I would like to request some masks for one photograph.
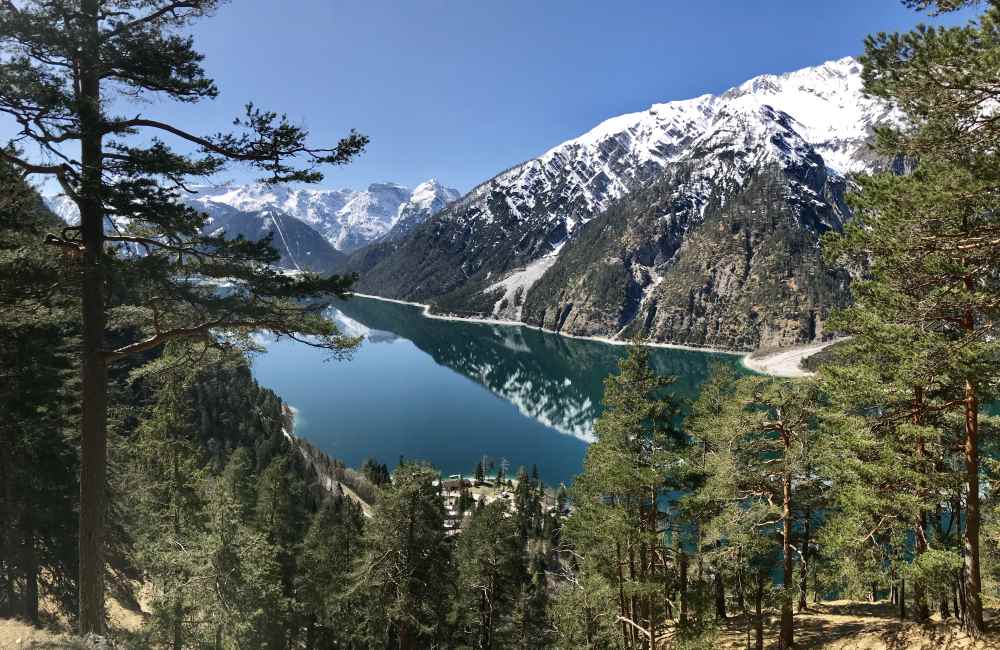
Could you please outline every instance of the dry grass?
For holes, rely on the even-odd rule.
[[[802,650],[1000,650],[1000,619],[997,612],[987,612],[988,637],[976,642],[963,633],[954,618],[943,623],[936,618],[926,625],[919,625],[909,621],[900,621],[896,616],[896,609],[888,603],[868,603],[849,601],[835,601],[811,606],[810,611],[795,615],[796,635],[796,647]],[[734,618],[727,622],[715,647],[719,650],[734,650],[747,648],[746,626],[741,618]],[[766,647],[775,647],[777,638],[777,621],[772,618],[765,630]]]
[[[1000,612],[987,612],[987,637],[975,642],[963,633],[953,618],[943,623],[936,618],[924,626],[895,618],[895,608],[887,603],[865,603],[850,601],[834,601],[812,606],[809,612],[796,615],[796,649],[801,650],[1000,650]],[[57,650],[98,650],[111,647],[89,643],[64,631],[36,629],[19,621],[0,619],[0,650],[48,649]],[[711,645],[714,650],[741,650],[747,647],[746,627],[741,617],[735,617],[728,620],[716,642]],[[143,623],[143,615],[120,607],[117,603],[109,603],[112,623],[120,630],[135,630]],[[766,647],[775,648],[777,636],[777,621],[772,617],[765,630]],[[672,647],[667,640],[666,648]]]
[[[112,648],[111,644],[98,642],[92,643],[72,634],[67,620],[59,615],[52,604],[43,600],[40,604],[42,618],[46,624],[43,629],[36,628],[19,620],[11,619],[0,619],[0,650],[50,649],[71,650],[101,650]],[[114,598],[109,598],[107,602],[108,625],[112,638],[124,633],[140,631],[148,615],[141,610],[137,610]],[[149,585],[132,584],[141,604],[148,603],[151,595]]]
[[[94,646],[77,637],[65,633],[46,630],[40,630],[18,620],[2,619],[0,623],[0,650],[45,649],[92,650]]]

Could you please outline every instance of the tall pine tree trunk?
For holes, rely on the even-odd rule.
[[[930,616],[923,580],[918,577],[914,584],[914,619],[918,622],[925,622]],[[915,555],[917,560],[927,550],[926,529],[926,513],[921,506],[914,528],[915,540]],[[914,386],[914,408],[913,423],[919,427],[923,422],[923,389],[919,386]],[[925,443],[922,435],[919,435],[917,441],[916,455],[918,463],[918,472],[923,472],[923,468],[925,453]],[[922,488],[919,492],[922,499],[926,497],[925,492]]]
[[[927,600],[925,586],[922,579],[918,577],[914,583],[913,589],[914,609],[914,620],[918,622],[923,622],[929,619],[930,615],[930,611]],[[926,513],[921,512],[916,525],[915,536],[915,551],[917,558],[926,551],[927,547],[926,532]]]
[[[976,381],[975,377],[966,376],[964,388],[964,406],[965,434],[964,449],[967,489],[966,522],[964,545],[965,549],[966,585],[966,605],[965,630],[974,638],[982,637],[984,629],[981,592],[980,549],[980,527],[978,429],[978,401]],[[972,336],[975,328],[975,319],[973,311],[970,307],[965,312],[962,325],[967,336]],[[975,289],[972,279],[967,276],[964,280],[964,289],[971,294]]]
[[[80,593],[79,624],[81,633],[101,633],[104,621],[104,563],[103,558],[106,464],[107,372],[103,346],[105,326],[104,245],[102,191],[102,127],[99,69],[98,0],[82,0],[80,20],[83,44],[80,50],[79,71],[82,179],[81,188],[81,232],[84,248],[82,264],[82,359],[81,442],[79,547]]]
[[[628,644],[630,629],[625,620],[628,616],[624,591],[623,566],[623,560],[620,542],[616,542],[616,569],[618,593],[619,605],[619,614],[621,621],[623,643]]]
[[[724,576],[721,568],[717,568],[715,572],[714,581],[714,595],[716,616],[718,620],[722,621],[727,619],[725,592]]]
[[[965,630],[974,638],[981,637],[984,629],[981,592],[980,551],[979,541],[980,531],[978,432],[978,403],[975,386],[971,377],[967,378],[965,384],[965,440],[964,449],[967,489],[966,510],[966,521],[964,541],[965,559]]]
[[[784,650],[790,650],[794,644],[793,617],[791,594],[790,590],[793,582],[793,562],[791,544],[792,525],[791,496],[791,475],[786,471],[782,479],[783,499],[783,528],[782,541],[783,563],[783,575],[779,649]],[[786,456],[788,454],[786,442]]]
[[[22,567],[25,582],[22,603],[22,616],[33,625],[39,625],[38,609],[39,605],[39,594],[38,587],[39,567],[35,544],[35,531],[29,513],[25,512],[24,520],[21,527],[23,536]]]
[[[806,508],[802,549],[800,553],[801,560],[799,582],[799,591],[798,610],[800,613],[806,610],[808,606],[807,596],[809,561],[809,554],[811,531],[811,510]]]
[[[754,600],[755,614],[754,618],[755,640],[755,646],[756,650],[764,650],[764,626],[763,605],[764,589],[766,576],[759,572],[756,577],[756,588],[754,594]]]
[[[906,616],[905,581],[904,577],[900,577],[897,590],[897,596],[899,608],[899,618],[905,620]]]

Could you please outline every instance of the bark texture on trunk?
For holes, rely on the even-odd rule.
[[[978,404],[976,388],[971,378],[967,378],[965,384],[965,438],[964,451],[967,489],[966,502],[966,522],[964,540],[965,572],[965,607],[964,626],[967,633],[974,638],[980,638],[984,631],[981,590],[980,553],[980,526],[978,432]]]
[[[84,250],[82,262],[81,439],[79,550],[80,592],[79,624],[81,633],[102,633],[104,624],[104,528],[106,465],[107,366],[103,348],[105,327],[105,292],[102,184],[102,121],[99,71],[100,61],[98,28],[99,0],[83,0],[79,19],[82,42],[79,64],[82,175],[81,184],[80,224]]]
[[[717,619],[722,620],[726,620],[727,616],[726,608],[725,589],[724,577],[721,569],[716,568],[714,579],[714,595],[716,615]]]
[[[793,613],[791,589],[794,580],[791,538],[792,531],[791,492],[791,478],[787,471],[782,478],[783,490],[783,533],[782,537],[783,555],[783,576],[779,648],[783,650],[789,650],[794,646]]]
[[[807,591],[808,587],[809,558],[811,538],[811,512],[808,508],[805,513],[804,532],[803,537],[802,548],[800,554],[801,560],[799,582],[799,591],[798,610],[800,613],[808,609]]]

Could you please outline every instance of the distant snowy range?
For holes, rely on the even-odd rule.
[[[393,182],[373,183],[366,190],[295,187],[255,183],[251,184],[193,187],[193,192],[182,195],[181,200],[207,213],[206,232],[213,233],[223,232],[231,236],[242,235],[255,241],[271,233],[274,246],[281,255],[280,265],[287,268],[328,272],[341,266],[347,254],[390,235],[401,236],[461,196],[460,192],[431,179],[411,188]],[[46,205],[57,215],[70,224],[78,221],[77,205],[62,194],[45,196]]]

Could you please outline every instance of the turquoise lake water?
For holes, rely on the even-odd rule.
[[[604,378],[615,371],[627,348],[594,341],[572,339],[527,328],[426,318],[418,307],[358,297],[331,306],[330,315],[346,333],[365,335],[365,340],[349,361],[330,361],[324,352],[296,342],[284,341],[268,343],[268,352],[254,359],[254,373],[260,383],[275,390],[296,412],[296,432],[332,456],[356,467],[370,456],[394,468],[400,457],[428,460],[445,473],[470,473],[484,453],[497,464],[506,459],[511,471],[536,464],[545,483],[570,482],[580,470],[588,441],[593,439],[593,423],[600,412]],[[737,356],[656,347],[651,360],[658,373],[677,376],[674,394],[691,399],[715,362],[740,365]]]

